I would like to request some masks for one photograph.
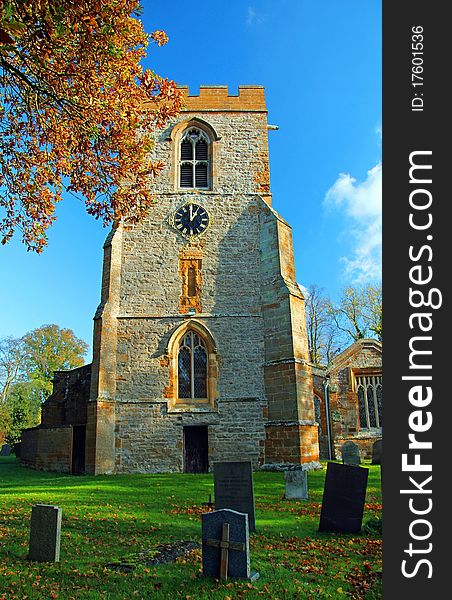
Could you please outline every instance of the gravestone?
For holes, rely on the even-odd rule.
[[[245,462],[218,462],[213,464],[214,482],[215,510],[228,509],[248,514],[249,532],[255,532],[255,521],[254,498],[252,471],[252,466],[250,461]]]
[[[11,446],[7,444],[4,444],[1,449],[0,454],[0,456],[9,456],[11,453]]]
[[[381,465],[382,457],[382,440],[380,439],[375,442],[372,447],[372,464]]]
[[[202,571],[204,576],[209,576],[224,580],[231,578],[247,579],[253,581],[260,577],[258,573],[250,571],[249,537],[248,514],[228,509],[223,509],[202,515]]]
[[[14,444],[12,450],[18,459],[19,457],[20,459],[21,449],[21,442],[19,442]]]
[[[342,445],[341,450],[342,462],[346,465],[358,466],[361,462],[360,457],[359,447],[353,441],[348,441]]]
[[[32,507],[32,511],[30,531],[29,550],[28,558],[32,561],[49,562],[58,562],[60,553],[61,524],[62,516],[62,509],[56,506],[41,504],[37,504]]]
[[[361,531],[368,475],[368,469],[356,466],[345,465],[329,462],[327,468],[319,526],[319,532],[342,533],[357,533]]]
[[[289,500],[292,499],[308,499],[307,471],[303,469],[296,469],[286,470],[284,474],[285,478],[285,498]]]

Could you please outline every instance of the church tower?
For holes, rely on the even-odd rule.
[[[259,86],[240,86],[238,95],[229,95],[227,86],[201,86],[199,95],[191,95],[185,87],[185,107],[177,119],[155,136],[155,154],[166,164],[155,185],[156,203],[143,223],[118,225],[105,241],[101,299],[94,321],[94,346],[90,397],[87,407],[85,470],[89,473],[186,471],[199,472],[208,470],[214,461],[252,460],[253,464],[311,463],[318,460],[318,435],[314,416],[312,379],[308,351],[303,296],[295,277],[291,228],[272,208],[269,179],[268,128],[264,89]]]

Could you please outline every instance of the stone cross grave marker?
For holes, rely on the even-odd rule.
[[[372,464],[381,465],[382,457],[382,440],[380,439],[375,442],[372,447]]]
[[[61,508],[52,505],[38,504],[32,507],[32,512],[30,529],[29,550],[28,558],[32,561],[49,562],[58,562],[60,553],[61,526],[62,514]]]
[[[298,468],[284,471],[285,481],[285,498],[289,500],[292,499],[308,499],[308,494],[307,471],[303,469]]]
[[[343,464],[347,465],[358,466],[361,462],[360,458],[360,454],[358,445],[351,441],[348,441],[342,445],[341,450],[342,460]]]
[[[249,537],[248,518],[247,514],[228,509],[202,514],[202,567],[204,576],[211,576],[226,581],[228,577],[246,579],[253,581],[259,577],[258,573],[250,571]]]
[[[342,533],[359,533],[361,529],[368,475],[368,469],[360,467],[328,462],[319,525],[319,532]]]
[[[214,486],[215,510],[228,509],[248,514],[248,519],[250,532],[255,532],[255,514],[252,469],[251,461],[245,462],[218,462],[213,464],[214,478]]]

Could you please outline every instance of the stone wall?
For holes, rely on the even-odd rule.
[[[87,421],[86,409],[90,394],[91,372],[91,363],[73,370],[65,371],[55,371],[53,381],[53,391],[50,397],[44,404],[42,410],[41,424],[46,427],[66,425],[85,425]]]
[[[374,442],[382,437],[382,428],[366,429],[361,429],[359,421],[358,404],[358,397],[354,385],[355,372],[368,372],[381,374],[382,366],[382,346],[379,341],[368,339],[360,339],[335,358],[331,366],[324,371],[324,377],[328,378],[328,392],[332,443],[334,458],[341,459],[340,447],[347,441],[354,441],[360,448],[362,458],[370,458],[372,454],[372,446]],[[320,389],[320,377],[315,378],[316,390],[322,401],[323,410],[325,408],[325,399]]]
[[[309,463],[318,461],[319,456],[317,426],[314,419],[312,375],[307,340],[304,298],[300,288],[296,282],[291,228],[274,210],[268,208],[262,216],[260,233],[261,261],[262,309],[264,325],[265,355],[265,382],[268,405],[268,421],[266,425],[265,461],[269,464],[276,463]]]
[[[203,425],[208,426],[209,456],[209,469],[216,461],[251,460],[255,469],[263,460],[263,451],[264,437],[261,402],[254,398],[219,401],[218,411],[202,412],[168,412],[166,402],[157,402],[121,403],[117,405],[116,420],[116,472],[182,472],[184,467],[183,446],[183,430],[184,426]]]
[[[23,466],[31,467],[36,469],[48,471],[53,471],[65,473],[71,473],[72,461],[72,427],[35,427],[35,428],[24,430],[22,436],[21,454],[20,459]]]

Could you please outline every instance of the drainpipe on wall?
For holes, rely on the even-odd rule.
[[[331,435],[330,420],[329,397],[328,386],[329,388],[329,379],[326,378],[324,381],[324,395],[325,399],[326,421],[327,430],[328,450],[328,456],[329,460],[333,460],[332,443]]]

